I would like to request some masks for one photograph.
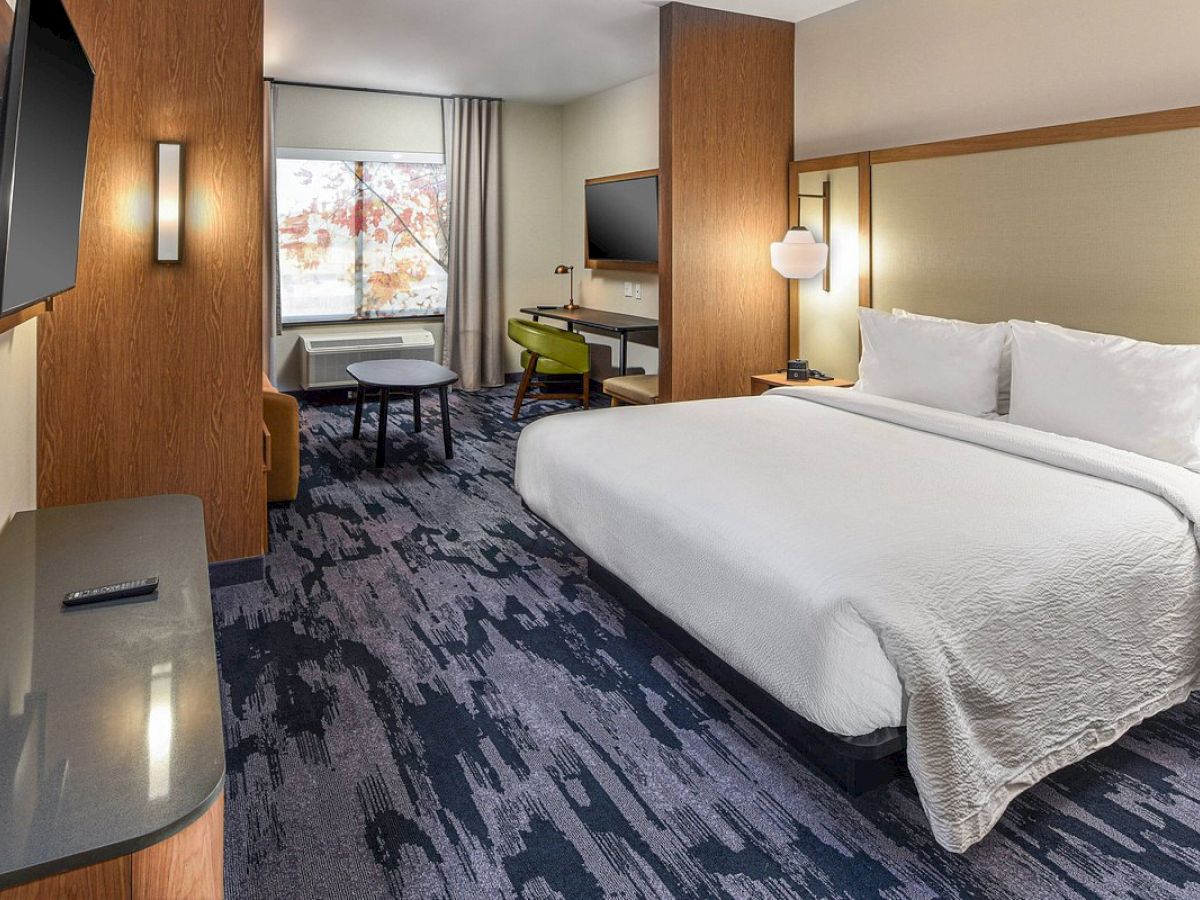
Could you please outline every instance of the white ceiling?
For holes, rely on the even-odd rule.
[[[471,94],[542,103],[563,103],[657,71],[657,4],[641,0],[266,0],[265,66],[267,76],[285,80],[445,94]],[[853,0],[719,0],[697,4],[795,22],[841,6]]]

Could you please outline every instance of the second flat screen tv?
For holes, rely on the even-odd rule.
[[[587,264],[589,268],[627,268],[641,270],[655,270],[659,257],[658,234],[658,175],[653,173],[638,173],[613,179],[596,179],[585,183],[585,210],[587,242]]]
[[[0,269],[0,315],[6,315],[75,286],[80,226],[95,74],[61,0],[17,0],[15,14],[0,0],[0,41],[8,39],[6,74],[3,97],[3,139],[0,148]]]

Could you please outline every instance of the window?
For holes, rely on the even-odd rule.
[[[448,210],[445,165],[440,155],[309,151],[280,151],[277,166],[280,304],[283,323],[341,321],[438,315],[444,314],[447,284]]]

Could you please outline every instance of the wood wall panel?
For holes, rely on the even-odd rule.
[[[199,819],[177,834],[132,855],[132,900],[219,900],[223,895],[223,848],[224,798],[223,793]]]
[[[660,30],[660,216],[660,394],[671,401],[747,394],[751,375],[774,371],[785,363],[788,349],[788,287],[770,265],[769,244],[781,239],[789,224],[787,176],[793,141],[794,25],[785,22],[672,3],[661,9]]]
[[[216,561],[262,554],[266,499],[261,467],[262,101],[262,0],[66,0],[69,11],[98,71],[77,289],[64,295],[43,322],[39,352],[39,504],[49,506],[170,492],[197,494],[204,500],[210,558]],[[180,140],[186,143],[186,210],[184,260],[180,266],[153,263],[152,197],[155,141]]]
[[[0,889],[0,900],[131,900],[131,860],[129,856],[122,856],[6,889]]]
[[[198,819],[172,836],[141,850],[6,889],[0,889],[0,900],[219,900],[223,897],[224,797],[223,792]]]

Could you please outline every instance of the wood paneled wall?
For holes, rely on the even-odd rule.
[[[662,7],[660,23],[660,160],[661,210],[660,233],[660,395],[671,401],[748,394],[751,375],[775,371],[785,363],[788,347],[788,286],[770,265],[769,244],[781,239],[789,224],[787,174],[793,143],[794,25],[785,22],[672,3]]]
[[[39,503],[50,506],[160,493],[194,493],[204,500],[210,558],[218,561],[262,554],[265,508],[261,441],[262,128],[262,0],[65,0],[98,73],[77,289],[62,296],[42,322],[39,355]],[[180,266],[154,263],[152,195],[157,140],[186,142],[186,217],[184,259]]]

